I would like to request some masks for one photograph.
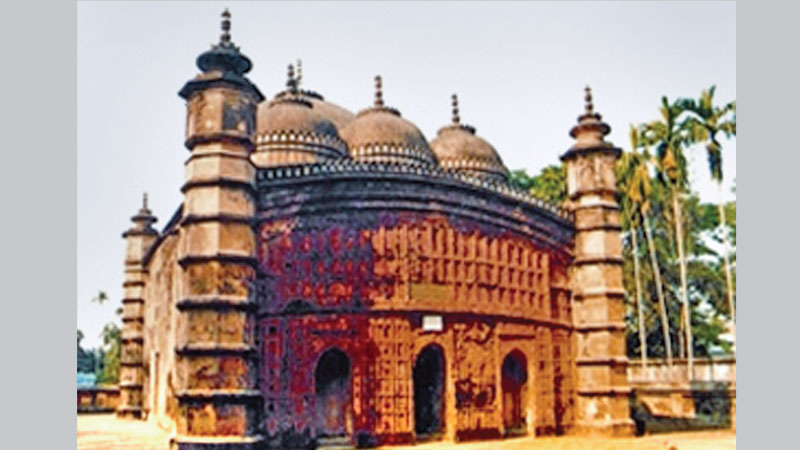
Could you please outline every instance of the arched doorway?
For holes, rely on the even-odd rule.
[[[415,416],[415,430],[418,439],[433,438],[443,430],[444,422],[444,398],[445,369],[443,351],[438,345],[432,344],[425,347],[419,354],[414,365],[413,373]]]
[[[340,350],[333,348],[325,352],[318,360],[315,372],[315,387],[317,420],[320,430],[319,435],[327,437],[344,436],[348,435],[348,424],[350,412],[349,402],[350,398],[350,361],[346,354]]]
[[[519,350],[514,350],[505,357],[502,367],[503,417],[506,434],[518,434],[525,433],[526,418],[525,415],[525,406],[527,402],[527,362],[525,357]]]

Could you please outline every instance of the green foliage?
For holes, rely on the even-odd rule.
[[[729,228],[729,234],[730,238],[729,242],[731,246],[735,248],[736,244],[736,202],[730,202],[724,205],[725,216],[726,224]]]
[[[684,227],[687,252],[687,295],[692,313],[691,320],[694,336],[693,345],[696,356],[707,355],[716,349],[730,351],[730,344],[719,339],[719,335],[724,332],[724,323],[730,318],[726,301],[725,280],[720,245],[713,245],[719,241],[712,233],[719,225],[716,205],[701,202],[696,195],[690,195],[685,202],[684,219],[688,225]],[[674,240],[669,216],[658,214],[652,217],[653,237],[664,286],[673,348],[678,348],[677,334],[680,330],[680,282],[679,269],[674,248]],[[658,312],[656,287],[650,264],[640,264],[645,310],[645,323],[649,356],[665,357],[665,349]],[[635,310],[635,289],[633,269],[633,251],[630,236],[633,231],[628,222],[624,222],[623,245],[623,279],[626,290],[629,356],[638,357],[639,340]],[[735,236],[736,221],[733,217],[726,224],[730,236]],[[639,245],[639,261],[648,261],[647,249]],[[726,216],[735,216],[735,202],[726,204]],[[662,200],[654,199],[657,211],[666,206]],[[638,229],[640,243],[644,241],[643,231]]]
[[[114,321],[105,325],[100,335],[102,342],[102,348],[85,350],[80,347],[80,343],[84,336],[83,332],[79,329],[77,334],[78,344],[78,372],[95,372],[97,384],[116,384],[119,379],[120,358],[122,345],[121,338],[121,330]],[[109,299],[105,292],[99,291],[97,295],[90,301],[101,305]],[[116,316],[121,316],[123,308],[119,307],[115,310]]]
[[[119,373],[121,349],[121,329],[114,323],[107,323],[100,335],[103,341],[103,346],[100,350],[102,365],[96,370],[97,380],[98,383],[109,384],[114,384],[118,382],[119,378]]]
[[[685,190],[688,185],[688,173],[687,162],[683,149],[691,143],[690,131],[681,120],[685,115],[686,110],[680,101],[670,103],[665,95],[661,100],[660,112],[662,116],[660,120],[656,120],[640,125],[640,140],[638,144],[646,149],[655,148],[655,162],[659,181],[678,190]]]
[[[537,176],[530,177],[524,169],[511,172],[509,179],[510,184],[527,190],[532,196],[543,199],[555,204],[560,204],[565,200],[567,195],[566,188],[566,172],[563,165],[553,165],[545,167]]]
[[[661,98],[660,119],[631,127],[630,138],[632,151],[624,152],[617,166],[618,187],[623,229],[624,279],[627,295],[628,350],[631,357],[639,357],[638,321],[635,306],[635,287],[631,233],[639,233],[639,242],[644,241],[641,229],[643,210],[650,219],[656,256],[664,284],[672,347],[677,348],[682,326],[681,313],[680,264],[676,230],[681,229],[685,253],[683,262],[686,266],[687,292],[695,355],[706,355],[713,351],[730,351],[730,343],[718,339],[730,317],[725,283],[723,233],[731,247],[730,259],[735,262],[736,228],[736,201],[723,205],[726,229],[720,230],[719,210],[716,204],[702,202],[690,189],[685,148],[698,143],[705,143],[712,180],[722,181],[722,147],[717,139],[717,135],[735,136],[735,100],[719,108],[713,104],[714,86],[701,94],[698,100],[680,98],[670,104],[666,97]],[[650,356],[666,356],[658,311],[656,288],[651,264],[640,264],[646,336]],[[639,245],[639,261],[645,261],[648,256],[645,246]],[[681,213],[680,228],[675,222],[676,213],[673,196]],[[735,270],[732,274],[735,292]]]
[[[527,173],[525,169],[521,169],[512,171],[509,176],[509,184],[516,187],[523,189],[530,189],[532,183],[532,179]]]
[[[722,163],[722,146],[717,137],[720,133],[728,137],[736,136],[736,102],[732,101],[722,106],[714,105],[715,86],[711,86],[709,89],[702,91],[700,98],[697,100],[685,98],[678,99],[677,103],[690,114],[684,119],[682,126],[689,132],[689,139],[691,143],[704,143],[706,147],[709,170],[713,180],[719,183],[723,180]]]
[[[78,329],[77,332],[77,372],[81,372],[85,373],[94,372],[97,361],[96,360],[93,351],[83,349],[80,344],[84,337],[84,333]]]
[[[696,314],[692,319],[695,332],[694,339],[694,350],[696,355],[701,356],[710,356],[710,349],[718,348],[724,353],[730,354],[732,351],[732,345],[727,341],[720,339],[720,335],[726,333],[725,324],[719,316],[709,315],[702,315],[698,318]]]

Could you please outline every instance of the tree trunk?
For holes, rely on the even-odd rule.
[[[640,352],[642,360],[642,366],[646,368],[647,366],[647,346],[643,311],[641,303],[641,284],[640,277],[639,258],[637,238],[637,228],[634,224],[631,228],[631,236],[633,248],[633,254],[635,278],[636,299],[636,303],[638,315],[638,319],[640,343]]]
[[[683,303],[680,303],[679,314],[679,323],[677,335],[678,337],[678,359],[686,359],[685,334],[685,329],[684,310]]]
[[[693,346],[691,324],[691,315],[688,302],[686,261],[684,253],[683,240],[683,228],[681,210],[679,202],[677,189],[673,186],[672,191],[672,195],[675,224],[675,228],[680,269],[681,285],[681,298],[683,309],[683,313],[686,342],[687,367],[689,380],[691,381],[693,377]]]
[[[729,261],[729,244],[724,209],[724,204],[722,182],[718,182],[718,187],[720,196],[718,205],[718,209],[720,220],[722,238],[724,247],[723,251],[724,267],[726,279],[727,295],[728,304],[732,322],[735,326],[735,316],[734,293]],[[734,336],[734,346],[735,344],[735,334]]]
[[[651,263],[657,292],[661,319],[662,331],[666,352],[668,367],[672,368],[672,353],[671,342],[669,334],[669,324],[666,307],[660,271],[657,260],[648,215],[643,211],[643,224],[645,229],[648,245]]]

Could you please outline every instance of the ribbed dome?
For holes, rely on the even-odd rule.
[[[312,102],[298,92],[291,68],[287,90],[277,95],[273,101],[260,103],[257,111],[256,150],[251,156],[255,166],[262,167],[301,163],[312,163],[321,161],[348,157],[346,145],[340,137],[336,125],[316,108]]]
[[[341,130],[341,135],[348,145],[351,157],[355,160],[385,162],[397,162],[413,164],[436,165],[436,160],[423,134],[415,125],[401,117],[400,113],[396,109],[384,106],[382,98],[380,77],[376,77],[376,96],[375,105],[358,113],[354,121]]]
[[[457,96],[453,95],[453,123],[440,129],[435,139],[429,145],[439,161],[441,168],[464,173],[491,181],[500,182],[506,182],[509,172],[493,146],[483,139],[475,135],[475,128],[468,125],[461,124],[458,114]]]

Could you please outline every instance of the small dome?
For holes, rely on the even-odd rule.
[[[493,146],[483,139],[475,135],[475,128],[468,125],[461,124],[458,114],[457,96],[453,95],[453,123],[440,129],[435,139],[429,145],[439,161],[442,168],[468,174],[479,178],[502,183],[506,182],[509,172]]]
[[[383,162],[400,162],[413,164],[436,165],[436,160],[423,134],[415,125],[401,117],[400,113],[396,109],[384,106],[382,98],[380,77],[376,77],[376,96],[375,105],[358,113],[354,121],[341,130],[341,135],[348,145],[351,157],[356,160]]]
[[[338,130],[342,130],[347,125],[354,120],[354,114],[350,111],[340,106],[325,100],[323,96],[312,90],[301,89],[302,77],[302,61],[298,59],[296,67],[296,77],[293,77],[297,87],[297,94],[302,98],[310,102],[314,110],[319,114],[332,122],[336,126]],[[284,96],[289,95],[290,91],[286,90],[276,95],[276,100]]]
[[[336,125],[313,106],[313,103],[299,94],[290,69],[289,88],[280,94],[272,101],[259,104],[257,112],[256,148],[251,158],[256,166],[261,167],[301,163],[312,163],[332,159],[344,158],[348,156],[346,145],[339,135]]]

